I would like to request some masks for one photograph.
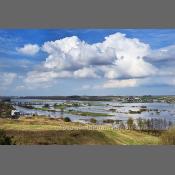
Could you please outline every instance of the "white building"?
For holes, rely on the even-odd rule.
[[[11,112],[11,116],[14,117],[19,117],[20,116],[20,112],[17,110],[12,110]]]

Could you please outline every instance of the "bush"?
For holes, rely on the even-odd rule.
[[[104,122],[102,123],[112,123],[116,122],[112,119],[107,119],[102,121]]]
[[[134,129],[134,122],[132,118],[128,118],[127,123],[128,129],[130,130]]]
[[[64,122],[71,122],[71,119],[69,117],[65,117],[64,120]]]
[[[11,137],[6,136],[6,134],[4,130],[0,130],[0,145],[12,145],[12,142]]]
[[[2,102],[0,102],[0,118],[7,118],[11,117],[11,110],[13,110],[14,109],[12,105],[8,103]]]
[[[92,118],[90,120],[91,123],[96,123],[98,121],[96,119]]]
[[[161,143],[167,145],[175,145],[175,127],[173,128],[172,128],[167,131],[161,135]]]
[[[44,107],[45,108],[49,108],[51,106],[48,104],[44,104],[43,108]]]
[[[109,111],[114,112],[116,112],[116,109],[112,108],[110,109],[109,110]]]

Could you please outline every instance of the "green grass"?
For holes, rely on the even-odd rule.
[[[55,110],[47,108],[48,107],[44,107],[40,108],[32,108],[36,110],[47,111],[51,111],[55,112]]]
[[[74,115],[88,116],[96,117],[105,116],[113,116],[111,114],[101,113],[88,112],[78,111],[71,110],[67,111],[67,112]]]
[[[81,104],[77,102],[65,102],[67,103],[55,104],[54,107],[56,109],[64,109],[68,107],[77,107],[81,106]]]
[[[137,131],[121,130],[116,130],[112,131],[102,131],[105,135],[107,137],[110,139],[114,140],[115,144],[126,145],[155,145],[159,144],[159,137],[153,136],[154,135],[149,135],[145,133],[142,133]]]
[[[6,132],[7,136],[12,137],[14,143],[18,144],[58,144],[76,144],[99,145],[155,145],[160,143],[158,136],[149,135],[145,133],[135,131],[121,130],[112,130],[111,126],[107,126],[101,125],[101,126],[93,124],[85,124],[70,122],[65,122],[61,119],[52,119],[44,116],[42,117],[22,117],[18,120],[0,119],[0,129],[2,129]],[[89,127],[94,127],[94,129],[90,131]]]

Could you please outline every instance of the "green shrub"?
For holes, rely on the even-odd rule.
[[[11,110],[13,110],[14,109],[12,105],[8,103],[2,102],[0,102],[0,118],[7,118],[11,117]]]
[[[116,121],[112,119],[107,119],[102,121],[104,122],[102,123],[114,123]]]
[[[6,134],[4,130],[0,130],[0,145],[12,145],[12,142],[11,137],[6,136]]]
[[[116,112],[116,109],[112,108],[110,109],[109,110],[109,111],[114,112]]]
[[[71,119],[69,117],[65,117],[64,120],[64,122],[71,122]]]
[[[90,120],[91,123],[96,123],[98,121],[96,119],[92,118]]]

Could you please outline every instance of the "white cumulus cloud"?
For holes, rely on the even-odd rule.
[[[23,45],[25,46],[21,48],[17,48],[17,52],[19,52],[21,54],[32,56],[38,53],[40,49],[40,47],[36,44],[25,44],[27,45]]]
[[[144,60],[143,57],[147,55],[150,51],[149,45],[142,42],[135,38],[129,38],[124,34],[120,33],[116,33],[105,37],[103,42],[91,44],[86,43],[85,41],[81,41],[77,36],[67,37],[59,40],[47,42],[43,43],[42,50],[48,54],[48,56],[43,64],[43,67],[48,69],[55,70],[74,70],[80,72],[82,72],[78,70],[86,69],[90,66],[96,69],[100,69],[106,78],[111,78],[126,77],[139,77],[151,75],[156,72],[156,68],[152,65]],[[92,71],[88,72],[92,74]],[[83,77],[80,74],[79,77]],[[76,72],[74,74],[78,75]]]
[[[166,59],[174,56],[174,46],[169,46],[169,47],[156,50],[152,50],[148,44],[142,42],[136,38],[130,38],[126,35],[121,33],[115,33],[105,37],[103,41],[101,42],[90,44],[80,39],[76,36],[68,37],[53,41],[48,41],[44,43],[41,47],[42,51],[47,53],[48,55],[45,59],[39,66],[41,70],[37,70],[36,68],[28,73],[26,78],[25,83],[45,83],[47,84],[55,81],[61,78],[100,78],[107,79],[103,86],[104,88],[123,87],[132,87],[140,85],[144,82],[147,77],[151,77],[172,75],[175,73],[172,66],[164,66],[163,68],[156,64],[151,60],[159,60]],[[144,81],[141,81],[142,78]]]

